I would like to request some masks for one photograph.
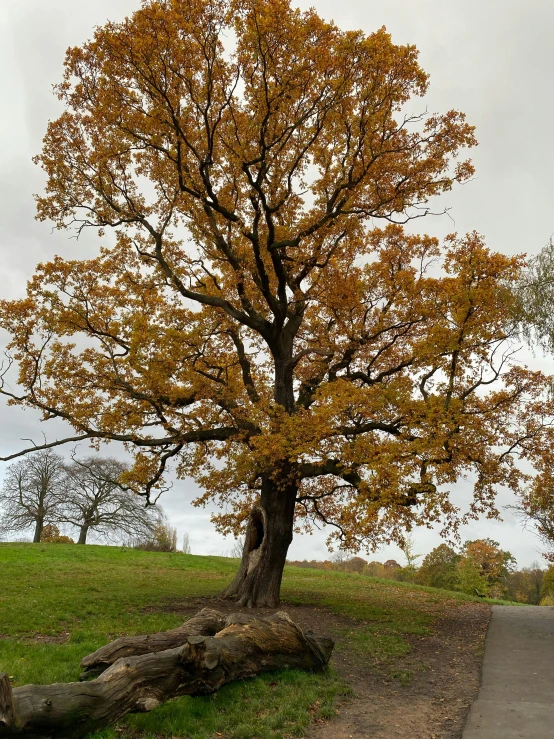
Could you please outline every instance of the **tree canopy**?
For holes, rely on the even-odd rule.
[[[538,464],[538,473],[523,491],[516,505],[510,507],[518,513],[526,524],[531,524],[540,539],[546,547],[543,555],[549,562],[554,562],[554,476],[552,468],[552,455],[550,449],[544,451]]]
[[[161,487],[168,463],[173,459],[179,476],[192,475],[206,491],[198,503],[214,500],[225,510],[214,519],[222,531],[236,533],[251,511],[243,566],[229,593],[248,603],[275,604],[292,529],[330,523],[342,544],[351,549],[402,538],[407,527],[441,521],[450,530],[464,518],[447,491],[461,474],[475,477],[474,496],[468,515],[494,514],[496,486],[518,487],[519,475],[510,454],[528,454],[550,408],[543,403],[544,378],[513,363],[505,317],[512,298],[505,286],[518,280],[523,260],[489,252],[478,233],[449,237],[445,243],[404,231],[403,224],[432,212],[430,199],[472,176],[473,166],[460,152],[476,143],[473,128],[457,110],[434,115],[414,111],[414,99],[425,95],[429,79],[418,63],[416,47],[395,45],[384,28],[372,34],[341,30],[312,11],[293,10],[287,0],[151,0],[125,21],[98,27],[91,42],[67,51],[64,81],[55,89],[66,111],[49,125],[38,161],[47,175],[46,192],[37,199],[39,217],[61,228],[97,228],[103,242],[96,259],[55,260],[39,266],[23,300],[1,302],[0,323],[12,336],[10,349],[19,366],[20,395],[1,390],[13,403],[40,409],[46,419],[63,418],[75,431],[67,440],[121,441],[134,451],[135,463],[125,481],[148,495]]]
[[[80,459],[73,455],[71,463],[64,466],[65,482],[65,490],[59,520],[79,529],[78,544],[85,544],[90,533],[103,537],[120,539],[124,536],[140,538],[148,537],[158,523],[159,510],[152,506],[145,507],[143,500],[119,484],[119,480],[127,468],[126,464],[116,459],[96,456]]]
[[[519,320],[522,333],[530,345],[539,344],[545,349],[550,351],[554,350],[554,240],[551,239],[538,254],[531,257],[516,286],[516,293],[519,300]]]
[[[417,582],[423,585],[454,590],[457,584],[457,568],[462,556],[446,543],[442,543],[425,556],[419,569],[417,575]]]
[[[43,530],[45,526],[59,520],[65,491],[65,474],[63,458],[51,449],[40,450],[28,458],[19,460],[8,467],[0,492],[0,530],[2,534],[9,532],[22,532],[32,527],[34,531],[34,542],[40,542]]]

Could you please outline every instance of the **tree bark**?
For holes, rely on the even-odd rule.
[[[78,544],[82,544],[82,545],[86,544],[87,535],[88,535],[89,526],[85,524],[81,526],[79,533],[79,537],[77,543]]]
[[[241,563],[237,574],[231,584],[219,595],[224,598],[236,600],[238,605],[249,607],[277,607],[280,602],[280,589],[287,553],[293,537],[293,529],[298,483],[291,475],[290,464],[285,460],[270,473],[262,476],[262,481],[259,505],[253,507],[250,513]],[[293,346],[293,334],[289,333],[285,342],[271,347],[275,369],[274,400],[289,414],[294,413],[294,396],[292,352]]]
[[[30,739],[79,739],[89,733],[109,726],[128,713],[150,711],[168,699],[181,695],[206,695],[235,680],[254,676],[260,672],[288,667],[312,670],[322,669],[327,665],[334,645],[331,639],[321,639],[305,634],[282,612],[266,619],[235,614],[227,619],[227,627],[213,637],[191,636],[182,646],[162,652],[120,659],[98,678],[90,682],[46,685],[29,685],[12,689],[6,676],[0,674],[0,739],[24,735]]]
[[[42,532],[44,527],[44,523],[43,519],[36,519],[35,530],[34,534],[33,543],[39,543],[41,539]]]
[[[251,510],[240,567],[234,579],[226,589],[221,593],[221,597],[236,600],[238,605],[250,607],[278,607],[280,600],[280,591],[282,576],[288,550],[293,537],[293,529],[294,513],[297,489],[295,485],[278,486],[275,482],[269,479],[263,479],[260,503]]]
[[[102,647],[83,658],[80,664],[84,671],[80,679],[87,679],[92,676],[100,674],[119,659],[127,657],[159,652],[182,645],[189,636],[213,636],[222,630],[225,625],[225,620],[219,612],[211,609],[203,609],[202,611],[175,629],[148,635],[130,636],[122,637]]]

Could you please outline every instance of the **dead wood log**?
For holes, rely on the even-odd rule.
[[[159,652],[181,646],[189,636],[213,636],[225,627],[225,619],[220,613],[212,609],[204,609],[196,615],[175,629],[148,635],[130,636],[122,637],[102,647],[83,658],[80,664],[84,671],[80,679],[87,679],[98,675],[121,658]]]
[[[128,713],[149,711],[171,698],[182,695],[200,696],[214,692],[226,683],[253,676],[261,672],[280,668],[321,669],[327,665],[334,645],[333,640],[305,634],[290,619],[286,613],[280,612],[266,619],[236,614],[229,617],[225,628],[214,636],[190,636],[182,646],[160,652],[120,659],[97,678],[88,682],[46,685],[26,685],[12,690],[8,678],[0,674],[0,739],[23,736],[29,739],[79,739],[89,733],[109,726]]]
[[[14,721],[14,715],[11,684],[8,676],[4,673],[0,673],[0,733],[4,727],[13,725]]]

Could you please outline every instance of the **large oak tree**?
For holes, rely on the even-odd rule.
[[[458,152],[475,144],[474,133],[461,112],[427,115],[413,106],[429,84],[413,46],[395,46],[384,28],[372,34],[341,30],[311,11],[294,11],[286,0],[150,0],[128,20],[98,28],[91,42],[67,52],[65,79],[56,89],[66,111],[49,125],[39,162],[47,174],[46,194],[38,198],[38,215],[62,228],[95,228],[115,235],[94,260],[56,260],[40,266],[23,300],[2,304],[1,323],[10,333],[24,391],[11,401],[41,409],[45,417],[66,419],[79,439],[121,441],[135,452],[135,465],[125,481],[148,494],[162,486],[167,464],[173,459],[179,475],[193,475],[206,491],[198,503],[214,499],[224,510],[214,519],[224,533],[249,521],[241,569],[226,593],[249,605],[277,604],[282,571],[295,527],[330,523],[346,548],[398,539],[410,526],[441,521],[450,529],[463,518],[446,490],[460,475],[474,475],[474,498],[468,515],[494,511],[495,487],[519,484],[511,454],[535,437],[544,423],[540,397],[542,378],[511,363],[505,317],[510,298],[505,286],[517,278],[522,261],[489,252],[476,233],[439,244],[434,238],[406,234],[401,224],[430,212],[429,200],[472,176],[473,168]]]

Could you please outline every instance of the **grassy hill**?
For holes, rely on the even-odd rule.
[[[0,544],[0,670],[12,675],[14,685],[77,680],[81,657],[120,635],[152,632],[175,627],[206,604],[204,599],[215,596],[236,570],[237,561],[225,558],[148,552],[116,547],[45,544]],[[295,613],[313,622],[313,630],[320,633],[332,627],[345,653],[402,682],[407,680],[403,664],[417,635],[432,634],[436,624],[455,605],[475,600],[468,596],[349,574],[287,567],[282,590],[283,606],[296,621]],[[215,695],[204,698],[179,698],[149,714],[128,717],[117,730],[104,731],[101,737],[170,737],[250,739],[274,739],[302,735],[311,721],[333,717],[337,701],[351,690],[344,677],[334,668],[317,676],[289,670],[228,686]]]

